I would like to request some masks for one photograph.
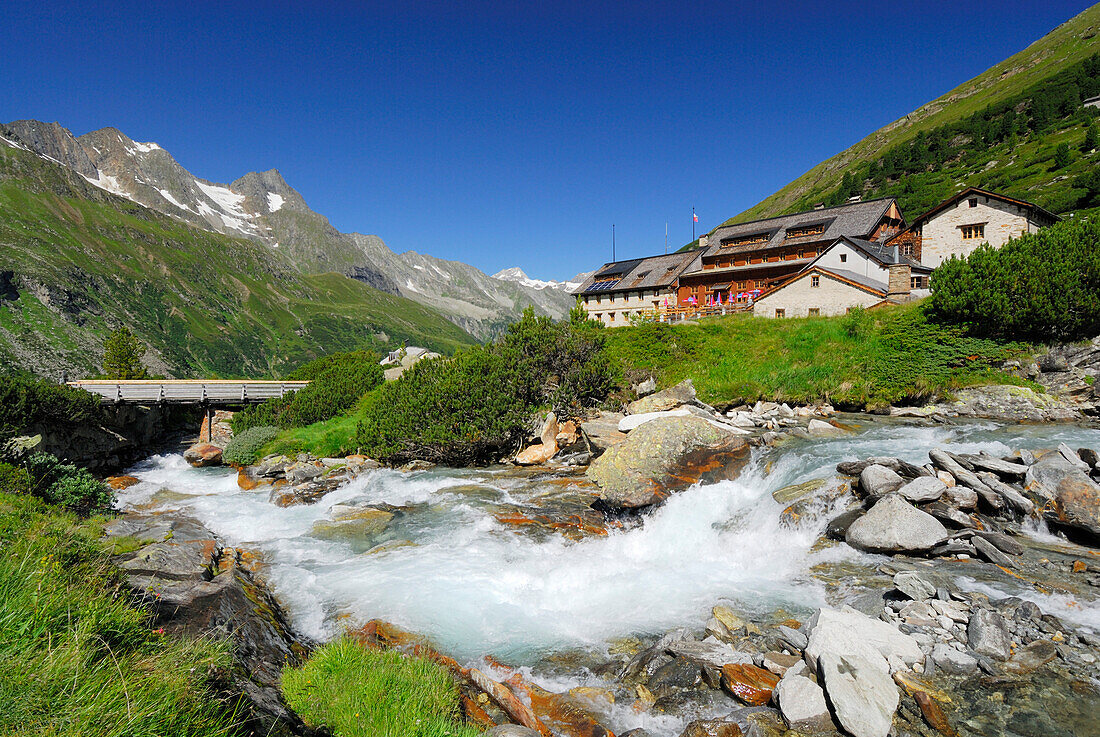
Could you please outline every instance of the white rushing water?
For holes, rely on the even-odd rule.
[[[824,592],[807,574],[808,566],[826,559],[861,555],[843,545],[810,553],[821,529],[784,529],[770,492],[791,483],[833,476],[837,461],[876,455],[894,455],[925,463],[927,449],[950,442],[959,451],[1005,453],[1020,447],[1051,447],[1062,440],[1100,448],[1100,431],[1070,427],[999,428],[989,423],[956,427],[922,427],[872,423],[865,431],[845,438],[799,444],[759,454],[739,480],[692,488],[674,496],[637,528],[577,542],[554,536],[541,541],[495,521],[491,513],[499,503],[529,500],[540,492],[539,483],[488,471],[369,472],[313,504],[280,508],[268,502],[269,488],[241,491],[231,470],[190,468],[178,455],[152,457],[131,470],[142,482],[121,494],[120,504],[130,509],[156,499],[160,506],[185,508],[230,544],[262,550],[268,577],[299,629],[318,639],[333,636],[343,622],[379,617],[429,635],[445,650],[467,660],[487,653],[527,663],[546,653],[574,647],[602,647],[609,639],[638,633],[659,633],[680,625],[700,626],[714,602],[727,597],[751,612],[783,606],[796,613],[822,604]],[[331,506],[350,503],[413,505],[392,524],[387,537],[416,543],[369,556],[352,543],[313,536],[313,523],[327,519]]]

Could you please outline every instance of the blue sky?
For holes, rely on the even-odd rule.
[[[139,141],[157,141],[198,177],[226,183],[251,170],[275,168],[341,231],[378,234],[396,251],[413,250],[471,263],[490,273],[517,264],[536,278],[565,278],[609,260],[613,222],[619,259],[663,251],[667,219],[672,248],[691,240],[691,207],[699,212],[699,233],[759,201],[815,164],[1021,49],[1090,4],[1082,1],[1009,2],[639,3],[600,7],[593,3],[392,3],[71,3],[7,1],[1,14],[6,41],[0,46],[0,119],[56,120],[78,134],[113,125]]]

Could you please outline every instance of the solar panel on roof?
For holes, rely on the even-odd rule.
[[[589,292],[605,290],[611,288],[617,284],[620,280],[618,277],[613,279],[607,279],[594,282],[584,291]]]

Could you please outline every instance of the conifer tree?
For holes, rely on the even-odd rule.
[[[1097,148],[1100,143],[1100,132],[1094,120],[1087,127],[1082,149],[1083,153],[1088,153]]]
[[[103,368],[105,374],[108,378],[121,380],[142,379],[148,378],[148,372],[141,360],[148,348],[135,337],[128,327],[122,326],[110,334],[105,341],[104,348]]]

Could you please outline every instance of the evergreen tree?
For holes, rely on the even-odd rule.
[[[1100,145],[1100,132],[1094,120],[1087,127],[1082,149],[1083,153],[1089,153]]]
[[[147,347],[136,338],[128,327],[122,326],[110,334],[104,344],[103,370],[108,378],[121,380],[140,379],[148,378],[148,372],[142,362]]]
[[[1054,162],[1054,168],[1058,169],[1063,168],[1069,164],[1071,159],[1070,149],[1067,143],[1063,142],[1058,145],[1055,151],[1053,160]]]

